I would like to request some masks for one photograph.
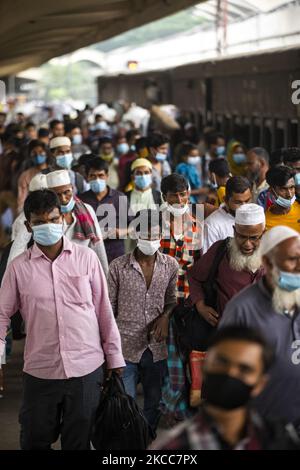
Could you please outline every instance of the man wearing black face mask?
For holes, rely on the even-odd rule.
[[[262,336],[252,329],[244,327],[227,327],[217,333],[212,339],[207,354],[204,367],[205,377],[204,393],[205,397],[197,415],[171,432],[159,442],[155,444],[155,449],[172,450],[259,450],[300,449],[300,443],[295,430],[291,425],[287,426],[280,422],[266,422],[253,410],[249,406],[250,400],[261,393],[267,381],[267,373],[273,361],[273,351]]]

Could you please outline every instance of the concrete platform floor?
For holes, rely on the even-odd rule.
[[[3,366],[4,372],[4,391],[3,398],[0,398],[0,450],[16,450],[20,449],[19,440],[19,430],[18,415],[21,402],[22,392],[22,376],[24,340],[22,340],[13,342],[13,353],[8,363]],[[142,407],[143,400],[141,387],[138,387],[138,394],[137,398],[138,404]],[[162,418],[157,433],[159,438],[166,426]],[[60,444],[59,441],[52,446],[55,450],[60,450]]]

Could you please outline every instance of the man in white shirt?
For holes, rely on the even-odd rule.
[[[251,186],[248,179],[240,176],[234,176],[229,179],[226,184],[225,203],[220,206],[218,210],[214,211],[204,222],[203,253],[203,254],[216,242],[225,238],[234,236],[233,230],[235,213],[236,209],[245,204],[252,202]]]

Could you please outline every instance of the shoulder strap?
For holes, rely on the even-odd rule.
[[[225,239],[220,244],[217,250],[207,279],[206,282],[209,283],[213,282],[217,274],[219,267],[219,266],[227,251],[228,244],[230,239],[230,237],[229,237]]]

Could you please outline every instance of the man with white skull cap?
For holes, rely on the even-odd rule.
[[[218,324],[228,301],[244,288],[258,281],[263,275],[263,271],[259,247],[265,227],[265,217],[263,208],[255,204],[250,203],[239,207],[236,211],[233,230],[234,234],[233,238],[228,237],[224,240],[215,242],[209,249],[188,271],[188,277],[190,288],[190,296],[192,303],[196,308],[201,317],[205,320],[203,328],[206,332],[204,341],[199,343],[198,347],[203,353],[206,349],[206,341]],[[212,282],[215,287],[208,296],[207,287]],[[198,399],[200,402],[200,388],[198,388]],[[193,404],[197,402],[193,393]]]
[[[213,244],[209,249],[194,265],[188,272],[191,298],[199,313],[205,320],[213,326],[216,326],[228,301],[237,293],[245,287],[257,281],[263,274],[260,254],[258,250],[265,226],[265,218],[263,208],[255,204],[246,204],[237,209],[234,222],[234,237],[219,241]],[[210,277],[212,269],[215,271],[216,294],[214,306],[205,304],[205,297],[203,285]],[[218,266],[215,266],[216,260],[218,258]]]
[[[58,195],[61,205],[61,210],[64,216],[65,229],[64,233],[66,237],[76,243],[89,247],[95,251],[106,275],[108,272],[108,262],[100,227],[94,210],[90,205],[84,203],[74,195],[69,172],[66,170],[59,170],[47,174],[47,184],[48,188],[54,191]]]
[[[70,176],[71,182],[75,190],[75,194],[79,194],[89,189],[89,185],[85,181],[83,177],[79,173],[75,173],[71,168],[73,160],[73,156],[71,150],[72,143],[70,139],[65,136],[51,138],[50,144],[50,149],[52,153],[55,160],[55,166],[52,170],[60,170],[64,169],[68,170]]]
[[[13,242],[11,246],[9,255],[7,265],[17,256],[25,251],[29,242],[30,242],[31,236],[26,229],[25,224],[25,215],[23,209],[19,216],[15,220],[12,227],[12,232],[11,239]],[[38,190],[47,188],[47,178],[45,174],[39,173],[32,178],[29,185],[29,193]]]
[[[293,422],[300,432],[300,314],[300,237],[298,232],[286,226],[276,226],[265,233],[261,243],[261,252],[265,275],[259,282],[243,290],[228,303],[219,326],[236,325],[251,327],[261,331],[275,350],[276,360],[271,372],[271,378],[265,390],[256,400],[256,406],[263,416],[281,418],[288,422]]]

